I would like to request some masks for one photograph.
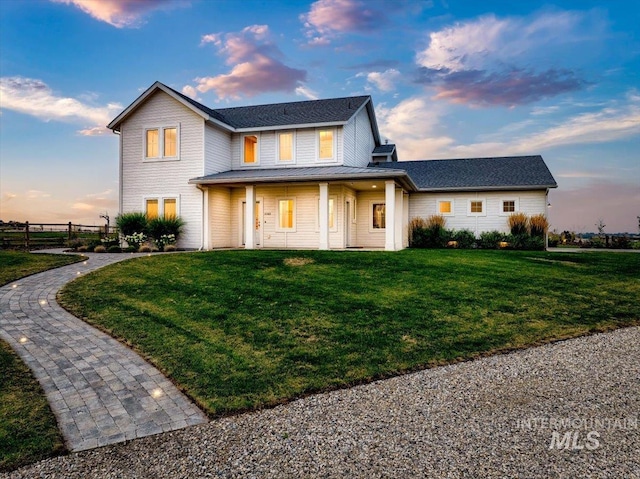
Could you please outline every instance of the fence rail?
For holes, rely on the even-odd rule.
[[[71,222],[65,223],[36,223],[27,221],[23,223],[7,223],[0,225],[0,249],[24,249],[29,250],[50,247],[61,247],[68,246],[75,240],[99,240],[104,237],[117,234],[117,227],[106,225],[100,226],[75,224]]]

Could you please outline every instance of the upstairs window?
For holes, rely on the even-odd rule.
[[[323,161],[331,161],[335,159],[335,133],[334,129],[322,129],[318,131],[318,160]]]
[[[164,128],[164,146],[163,157],[173,157],[177,156],[177,128]]]
[[[157,161],[166,159],[169,160],[177,160],[179,156],[179,125],[175,126],[162,126],[147,128],[144,131],[144,155],[143,159]]]
[[[293,132],[286,132],[282,133],[278,133],[278,160],[281,162],[293,162],[294,158],[294,136]]]
[[[146,132],[146,139],[145,158],[157,158],[159,155],[159,129],[147,129]]]
[[[245,135],[243,138],[243,162],[247,164],[258,164],[258,137],[255,135]]]

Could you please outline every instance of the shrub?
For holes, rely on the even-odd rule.
[[[172,245],[174,245],[176,241],[175,235],[171,234],[169,235],[162,235],[159,239],[158,237],[155,241],[157,248],[161,251],[166,251],[166,247]]]
[[[100,240],[101,244],[107,248],[108,249],[112,246],[117,246],[119,245],[119,241],[118,237],[105,237]]]
[[[138,251],[142,253],[149,253],[152,251],[151,246],[147,245],[141,245]]]
[[[561,236],[556,233],[550,233],[548,239],[548,246],[551,247],[557,247],[561,240]]]
[[[78,239],[73,239],[69,241],[68,242],[68,246],[69,248],[77,251],[80,247],[84,245],[83,241]]]
[[[530,250],[543,250],[545,249],[544,242],[544,237],[536,236],[528,236],[523,249]]]
[[[423,218],[415,217],[410,220],[409,227],[409,247],[421,248],[425,247],[425,238],[426,222]]]
[[[426,224],[426,228],[437,229],[437,228],[444,229],[444,228],[446,224],[446,219],[444,216],[440,215],[432,215],[427,218],[425,222]]]
[[[476,242],[475,234],[471,231],[467,229],[456,231],[451,231],[451,239],[457,242],[457,247],[465,249],[473,248],[475,246]]]
[[[508,218],[508,223],[510,230],[511,234],[515,236],[527,234],[528,230],[528,225],[529,221],[527,215],[524,213],[519,212],[511,214]]]
[[[506,236],[503,232],[497,231],[493,231],[485,232],[481,233],[478,243],[479,247],[485,249],[497,249],[500,247],[500,243],[506,241]]]
[[[631,247],[631,242],[629,238],[625,235],[624,236],[620,236],[612,237],[611,242],[611,246],[612,248],[623,249],[630,249]]]
[[[105,247],[103,245],[99,245],[94,247],[93,252],[98,253],[104,253],[107,251]]]
[[[129,253],[133,253],[137,252],[139,248],[137,248],[133,246],[130,245],[123,249],[125,250],[122,251]]]
[[[147,236],[142,232],[135,232],[131,234],[124,236],[124,240],[126,241],[128,245],[133,247],[137,251],[143,243],[147,240]]]
[[[111,245],[113,246],[109,246],[107,250],[108,253],[121,253],[122,251],[122,250],[119,246],[115,245]]]
[[[78,252],[86,252],[88,251],[87,246],[86,246],[82,245],[84,246],[79,246],[77,249]]]
[[[168,244],[164,246],[164,251],[167,252],[172,252],[177,250],[176,246],[173,244]]]
[[[530,227],[530,233],[532,237],[544,237],[548,229],[549,224],[545,216],[541,214],[539,214],[531,217],[529,221]]]
[[[179,217],[174,216],[170,217],[158,217],[154,218],[148,222],[148,233],[150,237],[157,241],[164,235],[173,235],[176,241],[178,240],[184,225],[184,221]]]
[[[526,232],[522,234],[513,235],[515,234],[510,234],[505,237],[504,241],[508,243],[508,249],[527,249],[528,244],[531,237]]]
[[[121,234],[126,237],[137,232],[146,233],[148,221],[145,214],[141,212],[131,212],[129,213],[124,213],[117,216],[116,220],[116,224]]]

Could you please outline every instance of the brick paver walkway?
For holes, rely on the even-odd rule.
[[[87,254],[88,260],[24,278],[0,288],[0,336],[8,342],[32,370],[45,392],[69,449],[77,451],[177,429],[207,421],[206,416],[183,395],[169,380],[130,349],[62,309],[56,302],[56,294],[63,285],[81,275],[99,268],[132,257],[124,254]]]

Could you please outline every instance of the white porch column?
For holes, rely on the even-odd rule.
[[[203,242],[202,249],[207,250],[211,249],[210,234],[210,229],[209,206],[209,187],[203,190],[203,228]]]
[[[254,249],[255,245],[255,191],[253,185],[246,185],[246,192],[245,223],[245,249]]]
[[[399,187],[395,192],[396,201],[395,202],[395,250],[397,251],[403,249],[403,243],[402,245],[403,235],[403,190]]]
[[[385,212],[386,216],[385,221],[385,250],[390,251],[395,251],[396,235],[396,229],[395,225],[396,221],[396,205],[395,180],[389,180],[385,182]]]
[[[319,250],[329,250],[329,206],[328,183],[319,183]]]

